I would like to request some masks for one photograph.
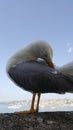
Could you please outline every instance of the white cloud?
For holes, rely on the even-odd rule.
[[[68,53],[72,53],[73,51],[73,47],[70,46],[67,51]]]
[[[72,43],[67,42],[69,43],[66,44],[67,48],[67,53],[69,53],[69,54],[73,52],[73,47]]]

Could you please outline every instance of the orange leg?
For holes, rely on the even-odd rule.
[[[38,98],[37,101],[35,112],[38,112],[39,110],[39,106],[40,98],[41,94],[39,93],[37,93]]]
[[[30,114],[35,112],[34,107],[35,98],[36,94],[34,92],[32,99],[31,107],[29,111],[24,111],[14,112],[17,114]]]
[[[37,100],[36,109],[34,111],[34,106],[36,93],[34,93],[32,99],[32,101],[31,106],[29,111],[24,111],[14,112],[17,114],[31,114],[35,112],[38,112],[39,108],[40,96],[42,95],[39,93],[37,94],[38,98]]]

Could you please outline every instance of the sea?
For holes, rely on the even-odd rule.
[[[17,104],[13,103],[15,104],[11,103],[0,103],[0,113],[13,113],[19,111],[24,111],[25,109],[25,111],[30,109],[30,106],[28,104],[22,105],[24,104]],[[54,105],[50,106],[46,105],[48,106],[42,105],[39,107],[39,112],[50,112],[63,111],[73,111],[73,106],[52,106]]]

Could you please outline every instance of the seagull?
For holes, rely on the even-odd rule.
[[[38,112],[39,110],[39,105],[41,93],[54,93],[63,94],[67,92],[73,93],[73,62],[70,64],[62,67],[58,67],[58,69],[54,64],[52,60],[53,56],[53,52],[52,48],[48,42],[40,40],[41,41],[36,41],[29,44],[23,48],[19,50],[8,60],[6,68],[7,73],[12,81],[17,85],[24,90],[31,92],[33,96],[32,97],[31,107],[30,107],[29,111],[23,111],[15,112],[18,114],[31,113]],[[38,98],[37,99],[36,108],[34,109],[35,100],[36,94]],[[71,71],[71,76],[70,73],[70,69]],[[71,66],[71,70],[70,68]],[[69,69],[69,73],[68,71]],[[43,60],[40,60],[41,59]]]

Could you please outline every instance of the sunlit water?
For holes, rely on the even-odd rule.
[[[12,105],[4,104],[0,104],[0,113],[12,113],[18,111],[29,110],[30,106],[26,105],[25,106],[21,105]],[[68,107],[67,105],[67,107],[65,106],[61,107],[63,106],[59,107],[55,106],[56,107],[52,106],[48,106],[44,107],[46,106],[41,106],[39,110],[41,112],[45,112],[50,111],[48,112],[57,111],[73,111],[73,106]]]

